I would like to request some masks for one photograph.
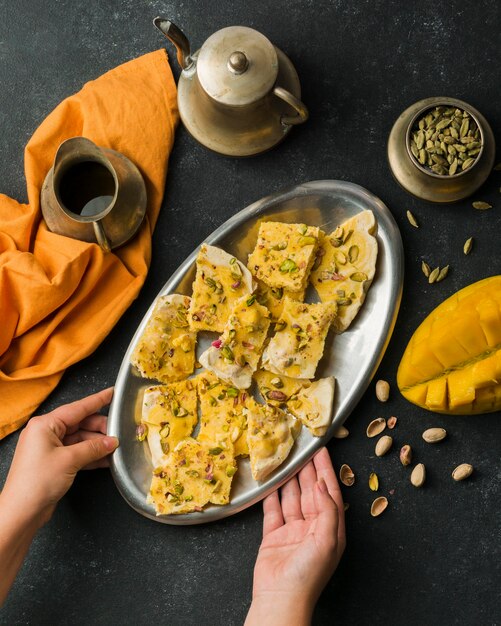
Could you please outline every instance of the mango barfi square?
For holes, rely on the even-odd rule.
[[[306,287],[310,271],[314,262],[320,233],[320,228],[299,224],[290,224],[278,222],[263,222],[260,226],[256,245],[254,250],[249,256],[248,267],[252,274],[269,286],[275,288],[284,288],[294,292],[303,291]]]
[[[151,452],[152,463],[154,467],[163,466],[168,462],[168,456],[181,440],[185,439],[191,435],[198,421],[198,404],[196,384],[189,378],[188,380],[166,385],[151,386],[145,390],[143,398],[141,423]]]
[[[236,301],[245,296],[249,297],[254,289],[254,282],[248,269],[237,259],[220,248],[203,243],[196,260],[196,276],[193,285],[193,293],[188,318],[191,331],[207,330],[206,331],[222,332]]]
[[[193,373],[195,360],[196,333],[190,330],[187,316],[191,301],[189,297],[177,294],[170,294],[159,298],[131,357],[131,363],[139,372],[142,377],[152,379],[167,383],[183,380]]]
[[[315,266],[310,276],[310,281],[315,288],[322,302],[335,301],[338,306],[338,314],[334,322],[335,332],[343,332],[348,328],[360,309],[375,275],[378,246],[376,237],[377,223],[372,211],[366,210],[345,221],[329,235],[321,237],[318,257],[319,261]]]
[[[220,378],[231,383],[239,389],[248,389],[252,383],[252,374],[256,371],[270,324],[270,314],[267,308],[259,304],[256,299],[256,294],[238,300],[231,312],[222,334],[199,358],[200,363],[207,369],[212,371]]]
[[[318,364],[323,354],[327,334],[330,326],[336,316],[337,306],[335,302],[307,304],[295,302],[286,298],[281,318],[275,325],[275,334],[264,351],[262,359],[262,367],[269,371],[294,378],[313,378]]]

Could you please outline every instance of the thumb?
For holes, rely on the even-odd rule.
[[[69,456],[69,460],[77,471],[94,462],[98,461],[111,453],[118,447],[119,443],[118,438],[109,436],[103,436],[85,440],[78,443],[64,447],[65,453]]]

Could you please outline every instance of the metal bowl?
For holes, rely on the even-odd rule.
[[[387,151],[390,168],[397,182],[405,189],[419,198],[438,203],[446,203],[458,201],[472,194],[485,182],[493,167],[495,156],[495,141],[491,127],[481,113],[469,104],[457,99],[444,97],[433,97],[417,102],[403,112],[396,121],[390,133]],[[471,167],[452,176],[436,174],[420,164],[415,158],[410,149],[410,137],[416,121],[427,111],[437,106],[452,106],[467,111],[475,121],[480,131],[482,142],[481,150]]]

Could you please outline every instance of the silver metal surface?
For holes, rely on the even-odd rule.
[[[108,433],[120,438],[120,446],[112,456],[111,470],[118,489],[130,506],[143,515],[158,522],[176,525],[198,524],[217,520],[236,513],[259,501],[285,482],[303,466],[321,446],[325,445],[354,409],[374,375],[387,346],[394,327],[401,299],[404,267],[402,242],[399,230],[389,210],[377,197],[358,185],[340,181],[327,180],[305,183],[287,191],[263,198],[234,215],[204,241],[219,246],[244,261],[254,247],[260,220],[272,220],[315,225],[330,233],[339,223],[362,210],[371,209],[377,218],[379,251],[375,278],[362,309],[350,328],[341,335],[329,334],[324,355],[317,371],[317,378],[332,375],[336,377],[336,388],[333,423],[323,438],[314,438],[304,427],[286,462],[261,483],[256,483],[251,477],[248,459],[239,460],[239,469],[234,478],[230,504],[223,506],[210,505],[201,513],[156,517],[152,506],[145,504],[152,470],[147,444],[135,441],[135,427],[140,418],[143,391],[153,382],[139,377],[129,363],[131,354],[154,307],[153,302],[138,328],[125,355],[116,381],[115,392],[108,419]],[[190,294],[195,272],[195,262],[198,246],[169,279],[158,295],[173,293]],[[199,336],[198,354],[208,346],[209,333]]]

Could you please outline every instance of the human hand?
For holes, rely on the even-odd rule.
[[[35,523],[38,528],[49,520],[57,503],[72,485],[78,470],[108,466],[107,456],[118,446],[118,439],[106,436],[106,426],[107,418],[99,413],[100,409],[110,403],[114,388],[110,388],[72,403],[64,405],[47,414],[32,418],[20,435],[10,470],[1,497],[3,505],[22,513],[24,518]]]
[[[327,449],[323,447],[306,466],[281,489],[281,500],[276,491],[264,500],[263,538],[258,555],[254,572],[253,598],[245,626],[255,624],[296,625],[309,623],[316,602],[322,590],[338,565],[346,545],[343,500]]]

